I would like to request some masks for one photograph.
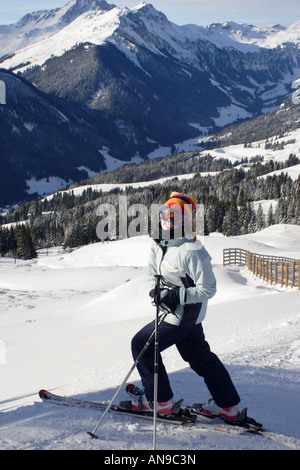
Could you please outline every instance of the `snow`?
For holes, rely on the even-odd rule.
[[[291,141],[283,149],[279,150],[265,149],[265,140],[254,142],[247,148],[242,144],[227,146],[211,150],[199,151],[200,158],[208,154],[217,159],[222,157],[234,163],[240,162],[244,157],[249,159],[259,156],[263,157],[265,162],[272,160],[279,162],[285,162],[291,153],[298,155],[300,147],[300,129],[297,129],[276,140],[278,143]],[[104,183],[79,186],[69,190],[67,189],[60,191],[63,192],[72,193],[76,196],[81,195],[83,191],[89,188],[93,190],[106,192],[117,188],[124,191],[129,187],[136,188],[146,187],[150,185],[161,184],[174,178],[174,176],[170,176],[154,180],[141,182],[127,183]],[[27,182],[31,192],[37,192],[42,195],[51,192],[50,182],[53,180],[53,190],[56,191],[62,187],[64,182],[58,179],[50,178],[48,183],[44,180],[37,181],[33,178]],[[300,174],[300,165],[299,164],[286,168],[274,171],[258,178],[266,178],[267,176],[278,175],[282,173],[287,174],[292,180],[296,180]],[[104,156],[108,169],[105,171],[111,171],[125,164],[123,161],[117,160],[109,155],[109,149],[106,147],[100,150]],[[178,145],[176,150],[179,152],[199,149],[199,143],[202,139],[190,139]],[[147,156],[152,158],[169,155],[171,150],[169,147],[160,147]],[[264,211],[266,213],[272,202],[274,210],[277,203],[273,201],[263,201]],[[194,178],[195,173],[176,175],[179,180]],[[220,172],[200,172],[199,174],[203,177],[210,175],[213,176]],[[137,156],[133,161],[139,164],[139,159]],[[49,194],[46,199],[51,199],[54,194]],[[262,202],[257,200],[256,206]],[[271,141],[276,141],[274,137]],[[244,168],[246,172],[248,168]]]
[[[4,62],[6,67],[14,67],[23,62],[25,56],[32,65],[43,65],[50,56],[60,56],[73,47],[81,43],[90,42],[94,44],[102,44],[107,38],[111,36],[119,24],[119,17],[121,9],[115,8],[105,13],[97,11],[84,13],[77,18],[71,23],[51,36],[47,36],[28,46],[17,51],[13,57]],[[17,69],[21,71],[25,70],[29,66],[25,66]]]
[[[298,155],[300,147],[300,129],[295,130],[287,133],[282,137],[277,139],[275,136],[267,140],[272,144],[277,143],[278,145],[285,142],[285,147],[277,150],[269,149],[265,149],[266,140],[257,141],[251,143],[251,147],[246,147],[242,144],[232,145],[206,151],[201,151],[199,156],[203,156],[208,153],[215,158],[223,158],[235,163],[244,158],[250,159],[258,156],[263,157],[265,163],[272,160],[278,162],[284,162],[289,159],[290,154]],[[291,167],[269,173],[268,175],[287,173],[293,180],[297,179],[300,173],[300,165],[295,165]]]
[[[50,176],[50,177],[37,180],[36,177],[31,177],[31,179],[26,181],[28,189],[25,191],[29,194],[37,193],[41,196],[47,194],[52,193],[58,190],[67,186],[72,183],[72,180],[66,181],[60,177]]]
[[[123,9],[113,5],[109,5],[103,10],[96,6],[91,5],[89,9],[79,7],[69,20],[65,19],[74,2],[70,2],[60,9],[31,13],[26,20],[22,19],[16,24],[0,26],[0,56],[8,55],[7,59],[2,62],[2,67],[21,72],[34,65],[42,66],[48,59],[54,56],[60,56],[77,45],[86,42],[98,45],[106,41],[110,41],[126,53],[139,66],[136,56],[132,51],[132,43],[138,44],[149,49],[155,53],[162,54],[163,48],[167,48],[180,58],[197,63],[192,44],[200,41],[211,42],[220,48],[234,48],[243,52],[257,52],[262,48],[275,48],[279,46],[284,47],[288,43],[300,44],[299,21],[286,28],[279,25],[259,27],[245,24],[237,24],[233,22],[212,24],[208,26],[188,25],[179,26],[169,21],[166,16],[151,5],[143,2],[135,7]],[[132,27],[132,16],[137,16],[137,23],[146,28],[148,38],[153,37],[146,41],[140,33]],[[158,42],[164,47],[157,47]],[[296,80],[297,76],[290,80]]]
[[[229,124],[239,119],[245,119],[251,117],[250,113],[249,113],[241,106],[239,106],[235,104],[231,104],[229,107],[219,108],[218,107],[219,116],[218,118],[214,118],[215,125],[220,127],[224,127]]]
[[[149,181],[130,183],[103,183],[79,186],[72,189],[60,191],[62,193],[75,194],[73,195],[77,196],[81,195],[85,190],[90,189],[97,191],[107,192],[117,188],[121,191],[126,191],[127,188],[141,188],[149,186],[149,185],[162,184],[167,181],[174,179],[174,175],[170,177],[167,177]],[[180,180],[186,179],[190,179],[194,177],[195,173],[189,173],[191,174],[186,174],[175,176]],[[50,194],[52,195],[46,196],[46,199],[51,200],[54,194]],[[205,173],[200,173],[202,176],[210,174],[209,172]]]
[[[98,430],[99,440],[90,439],[86,432],[94,428],[100,418],[99,413],[94,410],[61,407],[42,402],[38,395],[39,388],[47,388],[55,393],[95,400],[109,402],[131,366],[130,340],[140,327],[155,317],[155,310],[149,302],[147,280],[147,264],[150,245],[150,237],[136,237],[113,242],[98,243],[73,250],[53,249],[40,251],[38,259],[25,261],[0,258],[0,318],[1,322],[0,351],[1,388],[0,393],[0,450],[107,450],[116,451],[152,449],[153,423],[108,414]],[[247,406],[250,415],[263,422],[267,429],[285,436],[273,441],[252,435],[236,436],[207,430],[157,425],[157,450],[210,450],[280,450],[300,448],[299,406],[300,328],[300,316],[299,289],[269,285],[256,278],[243,266],[222,267],[222,252],[224,247],[239,247],[258,253],[300,258],[300,226],[276,225],[255,234],[227,238],[220,234],[212,234],[202,240],[210,254],[218,284],[218,293],[209,303],[208,312],[203,324],[211,349],[217,353],[227,367],[242,398],[241,407]],[[176,399],[183,397],[187,403],[208,399],[208,393],[202,379],[192,372],[179,356],[175,347],[163,353]],[[129,380],[140,384],[138,375],[135,370]],[[126,398],[122,391],[118,399]]]
[[[99,151],[103,157],[106,166],[106,170],[103,172],[108,172],[113,171],[127,163],[129,163],[123,160],[119,160],[109,154],[110,150],[108,147],[104,146]],[[138,164],[144,161],[144,160],[137,155],[135,155],[130,161],[130,163],[134,163]]]
[[[278,200],[262,200],[258,201],[254,201],[252,204],[254,210],[256,213],[260,205],[265,216],[267,216],[271,205],[274,212],[276,208],[278,203]]]
[[[288,27],[286,27],[279,25],[267,25],[259,27],[247,24],[238,24],[234,22],[216,23],[212,24],[204,29],[207,35],[207,39],[215,44],[219,47],[233,47],[243,52],[254,52],[259,50],[259,48],[274,48],[287,43],[292,43],[299,44],[300,37],[299,30],[300,21],[297,21]]]
[[[99,173],[95,172],[87,167],[83,165],[79,166],[81,167],[76,167],[76,169],[80,171],[84,171],[87,172],[89,178],[91,178],[97,175]]]
[[[265,178],[268,176],[278,175],[282,173],[286,174],[293,180],[297,180],[300,174],[300,164],[296,165],[294,165],[290,167],[283,170],[277,170],[268,174],[269,175],[264,175],[263,178]]]
[[[49,38],[62,29],[79,16],[88,10],[93,10],[103,12],[100,5],[95,2],[72,0],[60,8],[29,13],[23,17],[16,23],[9,25],[0,25],[0,45],[1,55],[10,54],[18,50],[23,49],[41,40]],[[109,5],[103,3],[104,10],[109,9]]]

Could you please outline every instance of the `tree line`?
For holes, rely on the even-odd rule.
[[[273,224],[285,223],[300,225],[300,177],[293,181],[283,169],[300,162],[295,156],[291,155],[288,161],[281,163],[271,161],[264,164],[260,161],[256,161],[248,168],[241,166],[224,170],[214,175],[208,173],[205,177],[196,171],[193,178],[182,180],[175,177],[162,184],[151,184],[143,188],[133,188],[128,186],[124,192],[118,187],[108,192],[97,191],[90,188],[86,189],[79,195],[75,195],[73,190],[66,192],[59,192],[48,198],[27,202],[11,209],[7,215],[1,217],[1,224],[12,224],[7,226],[2,225],[0,231],[0,256],[13,256],[24,259],[35,258],[39,249],[60,246],[73,248],[99,241],[96,231],[100,218],[97,214],[97,207],[101,204],[112,204],[115,208],[118,216],[119,196],[126,195],[129,206],[133,204],[144,204],[150,210],[151,204],[162,204],[169,198],[172,191],[178,191],[196,198],[204,207],[205,236],[215,231],[228,236],[233,236],[255,232]],[[268,214],[264,213],[261,206],[254,208],[254,201],[270,200]],[[268,174],[277,169],[283,170],[281,174]],[[132,221],[128,216],[128,224]]]

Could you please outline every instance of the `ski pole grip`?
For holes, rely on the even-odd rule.
[[[160,300],[160,283],[161,275],[155,275],[156,279],[156,286],[155,290],[156,294],[156,302],[159,306]]]

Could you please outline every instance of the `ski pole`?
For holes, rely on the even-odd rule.
[[[122,383],[109,403],[107,407],[93,431],[87,431],[87,432],[91,437],[96,438],[97,438],[96,432],[103,420],[106,415],[110,410],[115,400],[121,391],[131,374],[139,362],[146,350],[149,346],[152,339],[155,334],[155,330],[154,330],[149,338],[147,342],[127,374]],[[159,321],[159,326],[163,321],[168,312],[167,311],[162,314],[162,315]]]
[[[160,275],[156,275],[156,300],[157,306],[156,310],[155,329],[155,337],[154,360],[154,408],[153,431],[153,450],[156,450],[156,439],[157,417],[157,413],[158,405],[157,407],[158,387],[158,366],[159,344],[158,319],[159,315],[160,293]]]

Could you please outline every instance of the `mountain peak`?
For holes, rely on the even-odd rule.
[[[142,2],[136,6],[131,8],[132,11],[139,11],[144,14],[144,15],[153,19],[158,19],[158,18],[166,20],[167,18],[165,14],[155,8],[151,3]]]
[[[60,21],[68,23],[72,22],[75,19],[82,14],[91,11],[108,11],[115,7],[115,5],[106,3],[106,0],[72,0],[64,6],[59,9],[58,10],[61,15]]]
[[[157,12],[157,11],[153,5],[150,3],[142,2],[136,6],[131,9],[136,10],[142,10],[152,12]]]
[[[22,32],[32,28],[34,24],[39,28],[55,24],[61,22],[68,24],[82,14],[91,11],[108,11],[115,7],[115,5],[107,3],[106,0],[70,0],[67,4],[61,7],[49,10],[41,10],[28,13],[24,16],[16,23],[12,25],[14,28]]]
[[[83,13],[89,10],[110,10],[110,9],[115,7],[115,5],[110,4],[105,1],[107,0],[70,0],[65,6],[60,9],[65,9],[69,10],[73,8],[76,8],[76,10],[82,13]]]
[[[0,26],[0,56],[13,53],[16,51],[28,46],[40,39],[44,39],[54,34],[77,19],[81,15],[90,11],[102,12],[105,13],[117,6],[107,3],[106,0],[71,0],[64,6],[50,10],[42,10],[29,13],[24,16],[17,22],[11,25],[6,25]]]

